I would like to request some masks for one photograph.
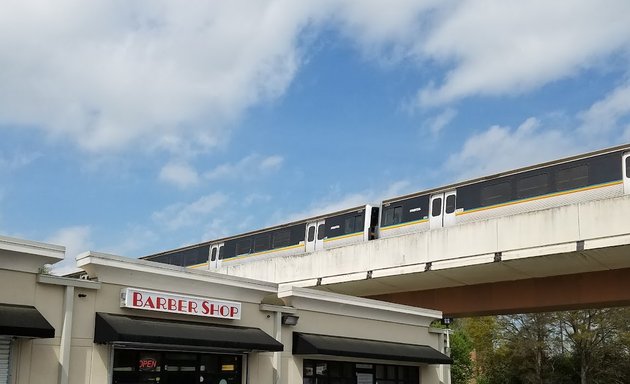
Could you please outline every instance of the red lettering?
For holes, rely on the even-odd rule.
[[[149,296],[143,306],[144,307],[148,307],[152,309],[155,309],[155,305],[153,299]]]
[[[132,306],[137,307],[141,307],[143,306],[142,295],[140,292],[133,292],[132,299]]]
[[[209,314],[210,310],[209,306],[208,308],[208,303],[207,301],[203,301],[202,304],[202,314],[206,315]]]
[[[233,306],[231,307],[230,308],[230,317],[233,318],[237,317],[237,315],[239,312],[238,307],[234,306]]]
[[[139,362],[139,367],[140,369],[155,368],[157,367],[157,361],[154,359],[141,359]]]
[[[157,297],[156,301],[156,305],[157,309],[167,310],[166,309],[166,299],[162,297]]]
[[[178,311],[181,312],[186,312],[186,300],[184,300],[180,299],[179,301],[178,299]]]
[[[219,311],[221,316],[223,317],[227,317],[229,313],[230,312],[228,307],[224,305],[223,305],[221,306],[220,307],[220,311]]]
[[[188,312],[191,313],[197,313],[197,303],[194,301],[189,301],[188,304]]]
[[[177,302],[175,299],[169,298],[168,301],[168,310],[172,311],[176,311],[177,309]]]

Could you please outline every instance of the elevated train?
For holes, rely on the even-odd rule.
[[[216,269],[222,266],[263,258],[312,252],[377,239],[446,227],[453,225],[581,202],[630,194],[630,144],[616,147],[518,169],[385,200],[378,205],[363,205],[332,213],[160,253],[144,257],[143,259],[186,267]]]

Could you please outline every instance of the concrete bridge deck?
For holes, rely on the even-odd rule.
[[[630,305],[630,195],[581,203],[384,239],[307,254],[253,260],[240,264],[224,266],[219,272],[297,286],[307,286],[360,296],[370,296],[390,301],[439,309],[450,315],[517,312],[605,305]]]

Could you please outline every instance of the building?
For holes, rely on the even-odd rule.
[[[442,317],[440,312],[296,287],[279,288],[276,284],[88,251],[77,258],[77,266],[87,273],[84,279],[65,278],[40,273],[42,266],[62,260],[65,252],[62,247],[0,236],[0,384],[172,383],[299,383],[422,384],[448,382],[451,359],[444,354],[444,331],[430,327],[431,322]]]

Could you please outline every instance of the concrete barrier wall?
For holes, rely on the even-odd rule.
[[[301,286],[315,285],[318,278],[334,279],[338,282],[366,278],[367,272],[407,266],[410,272],[423,270],[429,262],[436,266],[443,264],[443,268],[461,267],[491,260],[499,252],[509,258],[526,258],[575,251],[578,241],[585,241],[591,244],[606,244],[605,238],[621,237],[614,245],[628,241],[630,233],[630,195],[576,204],[454,226],[447,228],[404,235],[357,244],[314,253],[246,261],[240,264],[223,267],[218,272],[279,283],[297,282]]]

